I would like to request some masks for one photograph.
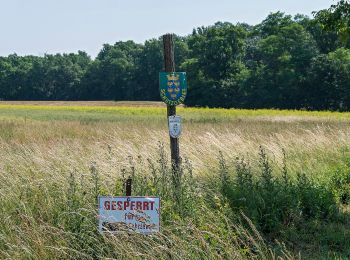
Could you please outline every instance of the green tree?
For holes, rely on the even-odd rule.
[[[125,42],[118,42],[113,45],[105,44],[94,62],[91,66],[84,80],[84,87],[83,98],[91,99],[135,100],[135,93],[138,87],[134,79],[135,71],[139,56],[142,51],[142,45],[134,43],[133,41],[129,41]],[[96,93],[96,96],[91,95]]]
[[[159,86],[158,77],[158,73],[163,69],[163,65],[162,41],[159,39],[152,39],[145,42],[144,46],[140,54],[138,61],[136,65],[135,77],[138,87],[136,99],[141,100],[159,100],[159,93],[158,84]]]
[[[328,31],[324,30],[321,23],[316,19],[311,19],[308,17],[304,15],[296,15],[294,19],[298,23],[304,27],[312,36],[315,41],[320,52],[326,54],[330,52],[334,51],[338,48],[342,47],[343,45],[337,34],[337,32],[333,31]]]
[[[241,60],[243,56],[244,42],[246,35],[245,29],[241,26],[236,26],[229,23],[217,23],[213,26],[197,28],[188,39],[188,43],[190,50],[189,58],[180,67],[188,73],[189,82],[191,82],[191,90],[186,101],[188,105],[200,105],[229,107],[232,103],[232,97],[227,89],[232,87],[232,84],[223,84],[240,72],[244,66]]]
[[[332,109],[330,110],[350,111],[350,90],[349,86],[350,78],[350,49],[341,48],[328,54],[321,54],[314,58],[308,75],[308,87],[306,91],[308,98],[309,109],[323,110]]]
[[[305,97],[304,96],[304,87],[307,70],[313,57],[318,54],[318,49],[316,43],[311,35],[305,29],[305,28],[296,22],[290,21],[290,16],[285,17],[278,13],[276,14],[271,14],[262,24],[257,26],[257,32],[263,31],[263,38],[259,39],[255,44],[254,57],[250,57],[250,62],[248,65],[251,70],[250,77],[246,82],[245,90],[249,93],[247,100],[248,106],[263,107],[290,108],[299,108],[304,106]],[[273,33],[267,36],[266,32]],[[268,25],[269,31],[264,27]],[[273,19],[270,23],[269,18]]]
[[[260,35],[263,38],[278,34],[279,33],[281,28],[286,27],[293,24],[294,22],[291,15],[286,15],[282,12],[274,12],[276,13],[271,13],[259,24],[255,27],[255,33]]]
[[[19,57],[16,53],[5,58],[1,58],[0,65],[0,98],[5,99],[10,99],[14,100],[23,99],[27,99],[30,94],[30,88],[28,84],[30,81],[30,73],[32,66],[32,61],[38,58],[31,56]]]
[[[30,95],[24,99],[54,100],[77,100],[81,91],[81,80],[85,73],[91,61],[90,57],[84,52],[80,52],[77,54],[66,54],[46,55],[43,57],[33,61],[32,68],[30,72],[30,80],[27,84],[30,89]]]
[[[336,4],[332,5],[329,9],[322,10],[315,13],[315,17],[322,25],[325,30],[338,32],[343,41],[349,44],[350,32],[350,2],[347,0],[341,0]]]

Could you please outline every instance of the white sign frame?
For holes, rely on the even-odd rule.
[[[143,234],[151,234],[160,232],[160,210],[161,204],[160,197],[144,196],[98,196],[98,221],[99,231],[102,233],[116,233],[125,231],[128,232],[135,232]]]

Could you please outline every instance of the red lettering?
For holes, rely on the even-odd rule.
[[[112,201],[112,205],[111,210],[116,210],[116,201]]]
[[[122,201],[119,201],[117,202],[118,210],[122,210]]]
[[[153,207],[155,202],[153,201],[148,202],[151,204],[151,210],[153,210]]]
[[[133,210],[135,206],[135,201],[131,201],[131,208],[129,209]]]
[[[126,210],[127,206],[128,208],[130,204],[129,201],[124,201],[124,210]]]
[[[103,206],[104,210],[127,210],[129,207],[131,211],[132,210],[155,210],[155,201],[132,201],[128,200],[124,201],[116,201],[110,200],[112,201],[107,200],[103,202]]]

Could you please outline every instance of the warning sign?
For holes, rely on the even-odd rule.
[[[146,234],[157,232],[160,230],[160,197],[131,197],[99,197],[99,228],[100,232],[108,232],[133,231]]]

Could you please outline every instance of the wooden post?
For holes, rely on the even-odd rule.
[[[174,50],[173,41],[173,35],[171,34],[167,34],[163,36],[164,58],[164,64],[165,72],[175,72]],[[172,138],[170,135],[171,163],[172,161],[173,170],[177,172],[178,172],[180,164],[179,146],[179,142],[178,138]],[[176,115],[176,106],[173,106],[167,105],[167,121],[170,115],[171,116]]]
[[[126,181],[125,184],[125,192],[126,196],[131,196],[132,190],[132,180],[130,176]]]

